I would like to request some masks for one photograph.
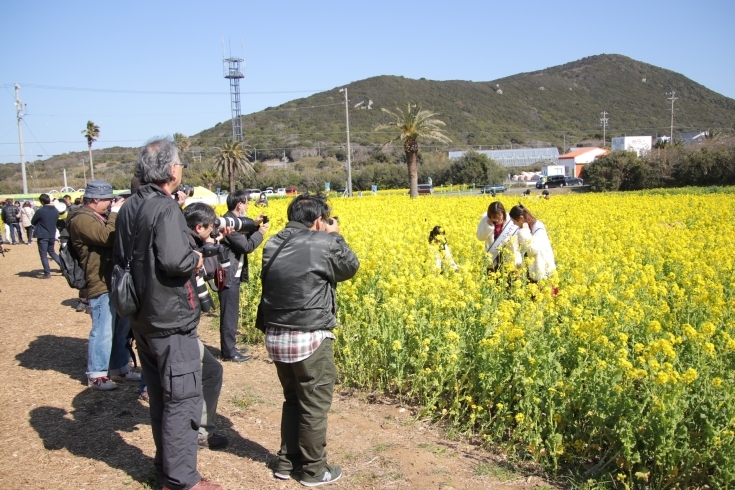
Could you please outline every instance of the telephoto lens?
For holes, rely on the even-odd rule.
[[[213,306],[213,302],[204,278],[204,270],[200,270],[197,275],[196,286],[197,293],[199,298],[200,306],[202,312],[208,312]]]
[[[188,197],[193,197],[194,192],[194,188],[192,185],[186,184],[181,184],[179,187],[178,191],[182,192]]]
[[[226,227],[232,228],[235,231],[246,233],[254,231],[258,229],[258,227],[252,219],[245,217],[221,217],[214,220],[214,227],[217,229],[222,230]]]

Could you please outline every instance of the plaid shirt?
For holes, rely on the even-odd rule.
[[[292,363],[296,363],[308,358],[318,349],[324,339],[328,338],[333,339],[337,339],[331,331],[327,330],[302,331],[276,327],[267,327],[265,340],[266,348],[270,358],[275,362]]]

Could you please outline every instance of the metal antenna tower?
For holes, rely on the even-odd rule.
[[[244,78],[244,74],[240,64],[245,62],[243,58],[235,58],[231,56],[228,58],[224,58],[224,43],[223,46],[223,65],[224,77],[230,80],[231,105],[232,121],[232,137],[233,141],[243,141],[240,98],[240,79]]]
[[[607,118],[608,113],[605,111],[601,112],[601,113],[603,117],[600,119],[600,123],[603,127],[603,147],[605,146],[606,138],[606,129],[609,118]]]
[[[24,115],[26,108],[26,104],[20,100],[19,92],[20,88],[20,84],[15,83],[15,93],[16,99],[15,104],[17,113],[18,129],[19,143],[21,163],[22,185],[23,194],[28,194],[26,171],[25,165],[23,140],[22,131],[22,124]]]

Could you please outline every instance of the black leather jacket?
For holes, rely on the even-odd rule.
[[[340,234],[309,230],[305,225],[297,222],[289,222],[284,229],[266,243],[263,253],[263,266],[265,266],[284,240],[292,234],[297,234],[288,241],[273,261],[264,279],[259,318],[256,326],[262,330],[268,327],[277,327],[309,331],[314,330],[331,329],[336,326],[336,283],[352,278],[359,268],[359,261]]]
[[[115,264],[124,265],[126,254],[132,250],[136,227],[139,232],[135,240],[131,272],[140,305],[140,311],[131,317],[131,326],[142,334],[157,337],[161,337],[181,332],[187,332],[197,327],[200,315],[200,308],[193,275],[199,258],[190,245],[188,229],[183,215],[176,201],[155,184],[145,184],[123,204],[118,214],[116,225],[116,233],[113,259]],[[135,219],[141,205],[144,206],[136,224]]]

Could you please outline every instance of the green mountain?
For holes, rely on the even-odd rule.
[[[424,151],[500,146],[555,146],[568,148],[577,145],[602,144],[601,112],[606,111],[609,119],[606,138],[625,135],[668,135],[671,115],[667,92],[675,91],[675,135],[683,131],[718,129],[723,133],[731,133],[735,127],[735,100],[722,96],[677,73],[619,55],[598,55],[558,66],[486,82],[417,80],[396,76],[378,76],[348,84],[353,160],[356,164],[385,161],[384,156],[374,154],[392,135],[373,131],[377,125],[389,120],[380,108],[405,110],[409,102],[437,113],[453,143],[449,145],[423,143]],[[316,170],[340,172],[339,160],[344,161],[346,144],[344,96],[335,88],[242,117],[244,140],[255,151],[257,160],[281,159],[285,155],[291,162],[308,158],[290,170],[311,171],[310,182],[326,180],[315,176]],[[189,160],[196,163],[186,173],[190,183],[216,186],[220,183],[200,174],[211,169],[216,148],[231,138],[231,122],[227,120],[192,136]],[[83,183],[81,160],[88,158],[86,151],[56,156],[33,164],[28,187],[45,189],[58,188],[62,168],[66,168],[70,187],[80,187]],[[95,174],[121,188],[127,187],[137,151],[131,147],[94,150]],[[17,192],[21,189],[19,164],[0,165],[0,193]],[[280,185],[297,185],[292,174],[287,182],[282,179]]]
[[[630,135],[661,135],[670,133],[670,103],[667,92],[676,91],[675,132],[712,128],[731,129],[735,123],[735,100],[722,96],[679,74],[619,55],[597,55],[563,65],[486,82],[416,80],[393,76],[378,76],[349,84],[351,142],[357,145],[373,146],[383,144],[389,139],[388,135],[373,132],[373,128],[387,119],[380,108],[405,110],[408,101],[440,114],[438,118],[446,123],[446,131],[453,141],[452,148],[517,144],[541,144],[563,146],[565,133],[567,147],[587,138],[602,137],[602,128],[599,124],[602,110],[608,112],[607,136]],[[345,119],[343,97],[336,88],[243,117],[243,132],[246,142],[264,156],[276,158],[295,147],[331,148],[345,143]],[[205,148],[231,135],[230,121],[225,121],[192,137],[193,144]],[[372,109],[363,109],[372,100]],[[360,109],[353,107],[362,102]]]

